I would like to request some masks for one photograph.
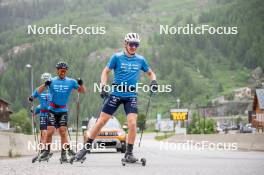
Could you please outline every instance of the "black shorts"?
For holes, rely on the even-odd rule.
[[[52,111],[49,112],[48,121],[48,126],[55,126],[53,127],[58,128],[62,126],[67,126],[68,118],[68,113],[66,112],[62,112],[56,113]]]
[[[43,113],[41,111],[40,116],[40,130],[47,130],[48,122],[48,113],[47,112]]]
[[[122,104],[124,105],[124,109],[127,116],[130,113],[136,113],[136,115],[138,111],[137,106],[137,97],[118,97],[113,95],[109,95],[111,96],[108,96],[102,108],[102,112],[106,113],[110,115],[113,115],[114,113],[118,108],[120,104]]]

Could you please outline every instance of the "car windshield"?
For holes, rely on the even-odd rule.
[[[111,119],[110,119],[103,128],[104,129],[117,129],[121,128],[119,122],[117,120]]]
[[[121,126],[118,120],[114,118],[110,119],[102,129],[120,129],[121,127]],[[95,125],[96,121],[97,120],[93,118],[91,119],[90,120],[88,125],[88,129],[90,129]]]

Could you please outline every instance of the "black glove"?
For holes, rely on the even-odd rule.
[[[157,92],[158,88],[158,85],[156,80],[152,80],[150,86],[150,91],[153,93]]]
[[[31,96],[29,96],[28,99],[29,102],[33,102],[34,98]]]
[[[78,85],[82,86],[83,84],[83,80],[80,78],[78,78],[77,81]]]
[[[105,91],[104,86],[102,86],[101,89],[100,95],[102,99],[103,99],[109,95],[108,92]]]
[[[45,80],[45,86],[50,86],[51,82],[51,80],[47,80],[46,82]]]

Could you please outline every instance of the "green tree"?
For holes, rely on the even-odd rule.
[[[206,118],[204,123],[204,118],[198,115],[200,114],[197,113],[193,113],[192,117],[191,122],[188,128],[188,134],[200,134],[204,132],[204,134],[210,134],[215,133],[215,121],[212,119],[210,119]]]
[[[147,126],[143,124],[145,124],[144,120],[145,122],[145,115],[143,114],[139,114],[138,117],[137,121],[137,125],[140,129],[141,131],[144,126],[144,130],[146,127]]]
[[[20,111],[11,115],[11,123],[10,121],[11,127],[20,128],[21,132],[25,133],[26,134],[30,134],[32,130],[31,127],[31,121],[28,116],[28,114],[26,110],[27,109],[22,108]]]

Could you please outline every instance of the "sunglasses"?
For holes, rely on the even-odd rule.
[[[128,43],[129,47],[137,47],[135,48],[139,47],[139,43],[135,42],[132,42]]]
[[[59,72],[63,73],[67,72],[67,69],[58,69]]]

